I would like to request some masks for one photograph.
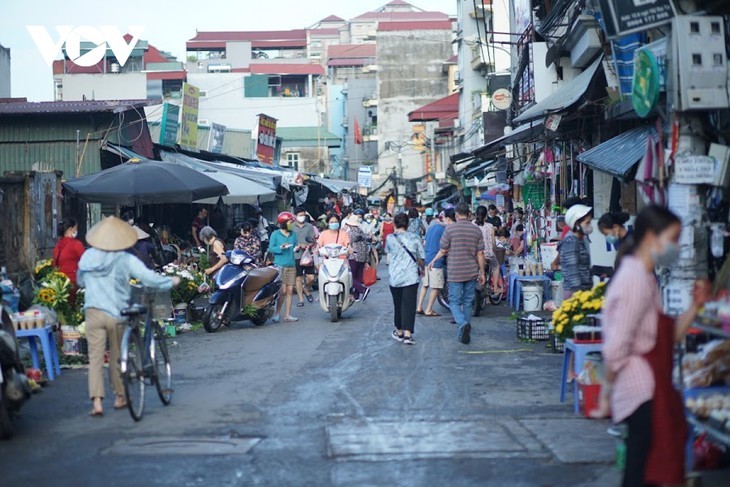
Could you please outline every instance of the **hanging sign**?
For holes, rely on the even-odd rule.
[[[369,166],[360,166],[358,173],[358,186],[365,188],[372,188],[372,168]]]
[[[676,14],[672,0],[600,0],[600,5],[606,27],[606,32],[609,39],[613,39],[630,33],[641,32],[669,23]]]
[[[256,155],[261,163],[273,165],[275,156],[276,136],[277,119],[263,114],[259,114],[258,131]]]
[[[177,136],[179,125],[178,118],[179,120],[180,106],[165,103],[163,106],[163,112],[160,127],[160,133],[159,144],[167,146],[174,146],[177,142]]]
[[[554,132],[558,129],[563,115],[557,114],[550,114],[546,119],[544,124],[547,129]]]
[[[652,51],[647,49],[640,49],[636,51],[634,61],[634,74],[632,88],[632,105],[637,114],[642,118],[646,118],[653,110],[658,102],[661,88],[660,68]]]
[[[194,150],[197,148],[198,116],[199,98],[199,89],[196,87],[187,83],[183,83],[182,119],[181,126],[181,130],[180,145],[190,148]]]
[[[700,155],[689,155],[687,156],[675,157],[674,166],[674,177],[673,182],[683,184],[710,184],[714,182],[715,174],[715,161],[712,157]]]
[[[226,126],[215,123],[211,124],[209,139],[209,151],[215,153],[223,153],[223,146],[226,128]]]

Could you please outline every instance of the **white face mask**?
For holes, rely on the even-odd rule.
[[[76,238],[78,234],[78,232],[73,232],[71,235],[72,238]]]
[[[297,221],[300,223],[304,223],[306,220],[306,216],[297,216]]]
[[[581,229],[583,234],[585,235],[589,235],[593,232],[593,228],[592,225],[588,224],[586,225],[581,225]]]
[[[651,252],[653,261],[657,267],[671,267],[680,258],[680,248],[678,244],[670,241],[662,241],[663,243],[661,250],[655,250]]]

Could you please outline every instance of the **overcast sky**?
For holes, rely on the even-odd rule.
[[[173,52],[182,62],[185,52],[185,41],[195,36],[195,31],[296,29],[307,27],[332,14],[348,19],[367,11],[379,8],[389,0],[275,0],[262,1],[242,0],[124,0],[117,2],[93,0],[0,0],[0,44],[11,49],[11,89],[13,97],[26,97],[32,101],[53,100],[53,87],[52,70],[46,64],[26,28],[27,25],[42,25],[46,28],[54,41],[58,39],[55,25],[81,26],[115,25],[124,33],[129,25],[140,25],[145,27],[142,38],[162,50]],[[425,10],[435,10],[455,15],[457,0],[413,0],[413,4]]]

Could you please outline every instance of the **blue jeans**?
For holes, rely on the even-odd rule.
[[[449,282],[449,301],[453,317],[459,327],[459,335],[461,335],[462,329],[466,324],[470,324],[472,309],[475,297],[476,284],[475,280],[464,282]]]

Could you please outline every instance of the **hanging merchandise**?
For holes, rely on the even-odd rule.
[[[647,141],[646,152],[638,168],[636,176],[637,188],[643,200],[647,204],[652,204],[665,205],[666,200],[665,195],[665,191],[662,185],[663,181],[662,168],[660,164],[659,157],[660,151],[659,142],[650,136]]]

